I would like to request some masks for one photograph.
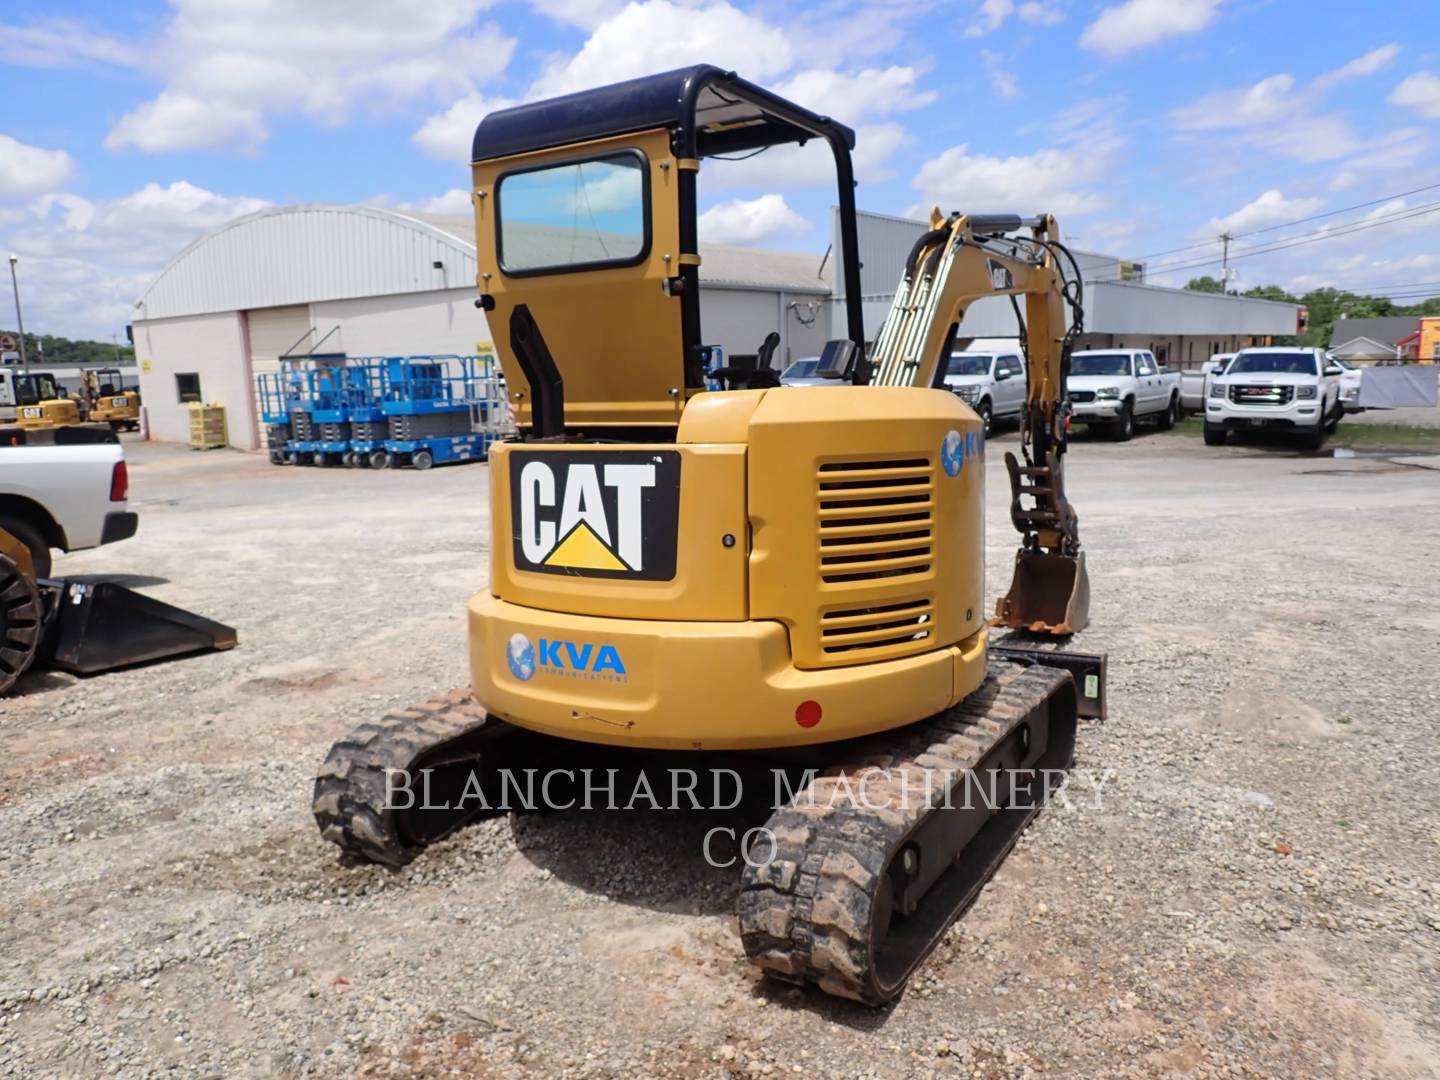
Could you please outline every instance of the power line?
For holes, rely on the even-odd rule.
[[[1405,191],[1384,196],[1357,204],[1241,233],[1232,234],[1231,240],[1273,231],[1382,204],[1393,200],[1428,191],[1440,189],[1440,181]],[[1146,254],[1129,261],[1140,261],[1183,252],[1221,243],[1221,237],[1216,237],[1180,247]],[[1108,265],[1109,261],[1081,267],[1082,271],[1096,269]]]
[[[1433,213],[1440,209],[1440,201],[1380,218],[1350,224],[1341,228],[1321,230],[1311,233],[1284,238],[1268,245],[1259,245],[1230,254],[1230,261],[1272,253],[1329,239],[1341,237]],[[1183,260],[1157,266],[1146,266],[1146,273],[1169,273],[1212,265],[1217,261],[1213,258],[1187,262]]]

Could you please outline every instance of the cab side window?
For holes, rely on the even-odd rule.
[[[1022,366],[1018,357],[1012,356],[1001,357],[999,365],[1013,376],[1020,376],[1023,372]]]
[[[1152,376],[1158,373],[1155,362],[1149,354],[1144,354],[1137,354],[1136,360],[1137,364],[1136,370],[1138,376]]]

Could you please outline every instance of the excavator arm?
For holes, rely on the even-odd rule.
[[[941,387],[959,324],[971,302],[985,297],[1009,296],[1017,314],[1026,361],[1027,394],[1021,422],[1021,455],[1005,454],[1011,485],[1011,517],[1022,538],[1010,591],[998,602],[993,623],[1020,630],[1067,636],[1088,623],[1089,587],[1075,513],[1065,495],[1062,463],[1067,441],[1066,379],[1072,343],[1083,329],[1082,280],[1072,255],[1061,243],[1055,218],[1046,215],[1026,219],[1016,215],[943,215],[934,211],[930,228],[913,246],[896,296],[868,363],[857,369],[856,380],[884,386]]]

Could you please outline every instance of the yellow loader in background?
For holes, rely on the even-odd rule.
[[[482,811],[476,806],[418,809],[392,801],[394,775],[426,773],[440,791],[544,762],[548,746],[597,744],[700,761],[716,750],[813,769],[765,825],[772,849],[744,871],[738,913],[744,950],[766,974],[875,1005],[891,999],[989,878],[1071,763],[1078,716],[1103,713],[1104,658],[991,635],[984,592],[984,438],[980,418],[942,383],[963,310],[979,296],[1023,298],[1028,390],[1019,458],[1008,454],[1013,519],[1023,536],[1011,589],[996,607],[996,622],[1013,630],[1063,637],[1087,625],[1089,590],[1075,516],[1064,494],[1065,378],[1070,345],[1082,327],[1080,277],[1051,217],[937,215],[903,267],[895,301],[873,346],[865,340],[849,129],[716,67],[699,66],[493,113],[478,126],[472,159],[480,299],[494,330],[520,435],[490,452],[491,583],[469,603],[472,688],[366,725],[335,745],[317,777],[313,808],[322,832],[351,858],[399,866]],[[769,367],[718,366],[701,327],[696,182],[702,159],[745,156],[812,140],[828,146],[836,169],[843,336],[827,344],[819,370],[833,385],[783,388]],[[869,774],[865,799],[835,798]],[[978,785],[987,799],[957,798]]]

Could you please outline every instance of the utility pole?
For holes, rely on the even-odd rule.
[[[1228,283],[1235,274],[1228,266],[1228,252],[1230,243],[1233,239],[1233,235],[1225,231],[1219,238],[1223,243],[1222,266],[1221,276],[1222,292],[1229,293]]]
[[[20,360],[23,373],[28,374],[28,365],[26,356],[25,339],[18,286],[18,280],[16,270],[17,256],[10,254],[9,259],[18,328],[18,337]]]

